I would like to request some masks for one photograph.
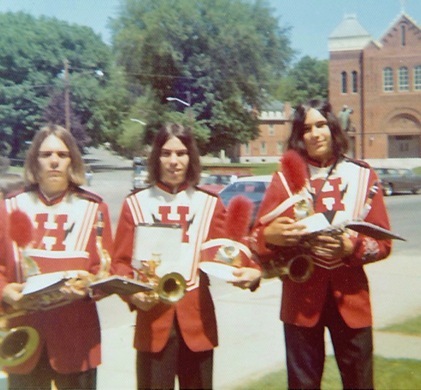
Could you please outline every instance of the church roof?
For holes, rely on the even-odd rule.
[[[404,21],[408,22],[418,29],[419,30],[421,29],[417,22],[407,14],[405,12],[401,12],[390,25],[382,36],[380,40],[381,40],[385,37],[386,37],[390,30],[391,30],[397,25],[401,22]]]

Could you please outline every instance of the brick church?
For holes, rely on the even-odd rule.
[[[334,30],[328,38],[329,54],[329,98],[336,112],[343,111],[350,120],[348,131],[351,141],[352,149],[350,154],[358,158],[369,159],[421,157],[421,29],[411,17],[402,12],[391,25],[379,41],[374,40],[357,19],[355,15],[346,15],[342,21]]]
[[[328,38],[329,54],[329,98],[336,112],[349,120],[348,133],[351,141],[350,156],[365,159],[402,158],[421,158],[421,29],[410,16],[403,11],[392,23],[380,40],[376,41],[358,21],[355,15],[347,15],[332,32]],[[289,135],[291,107],[287,104],[275,102],[262,110],[259,117],[260,123],[260,137],[239,148],[238,154],[240,162],[277,162],[285,147],[286,141]]]

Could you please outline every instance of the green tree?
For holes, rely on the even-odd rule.
[[[286,77],[284,77],[279,81],[271,92],[280,100],[289,102],[293,105],[305,102],[310,99],[315,98],[324,99],[328,98],[328,60],[320,60],[308,56],[304,56],[290,69]]]
[[[0,37],[0,139],[2,150],[14,157],[18,155],[26,141],[31,140],[35,131],[41,126],[54,110],[53,105],[62,105],[62,116],[53,116],[59,124],[65,124],[65,118],[62,99],[56,97],[64,94],[65,82],[63,78],[64,59],[69,61],[69,75],[71,103],[71,112],[76,116],[87,133],[86,139],[101,140],[108,129],[120,121],[126,107],[116,105],[122,103],[122,98],[115,99],[116,109],[122,114],[110,124],[110,118],[102,114],[105,110],[102,105],[114,95],[121,95],[121,90],[125,86],[117,86],[114,82],[116,69],[113,65],[111,50],[92,29],[45,17],[36,18],[24,13],[8,13],[0,14],[0,23],[2,30]],[[112,83],[114,88],[106,92]]]
[[[149,87],[155,99],[166,108],[157,111],[159,115],[168,110],[182,110],[188,119],[194,117],[197,121],[196,131],[200,133],[202,150],[215,151],[255,138],[258,134],[256,112],[266,100],[267,86],[283,75],[293,54],[288,36],[289,27],[281,28],[265,1],[225,0],[158,0],[122,0],[119,17],[112,21],[113,43],[118,63],[125,67],[129,75],[144,88]],[[177,102],[168,102],[167,97],[175,97],[191,104],[188,108]],[[148,126],[146,134],[153,133],[154,127]],[[158,124],[162,117],[152,121]]]

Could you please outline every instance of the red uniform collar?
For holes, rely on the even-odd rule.
[[[320,161],[312,159],[308,157],[306,159],[308,163],[309,164],[316,167],[328,167],[334,164],[337,159],[336,157],[333,157],[323,164]]]
[[[45,205],[50,206],[60,203],[69,191],[69,189],[68,189],[61,194],[57,196],[52,198],[48,198],[40,189],[39,186],[36,190],[39,198]]]

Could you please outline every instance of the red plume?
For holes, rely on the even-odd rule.
[[[248,234],[251,222],[251,219],[254,206],[253,202],[249,199],[241,195],[239,195],[232,198],[229,203],[227,207],[226,233],[226,237],[235,241],[241,241],[242,238]]]
[[[10,215],[9,220],[9,231],[11,239],[16,242],[19,247],[23,248],[27,246],[31,242],[33,238],[33,226],[31,221],[28,215],[20,210],[13,210]]]
[[[307,170],[307,166],[304,160],[299,153],[293,150],[287,150],[281,158],[281,170],[284,175],[287,182],[293,194],[294,193],[298,193],[305,185],[308,174]]]

